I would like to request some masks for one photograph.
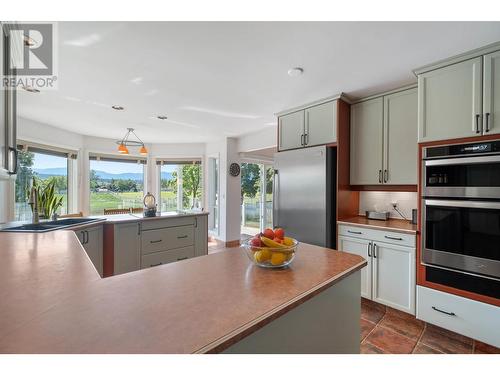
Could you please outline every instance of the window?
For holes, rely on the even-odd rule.
[[[144,186],[144,178],[146,158],[130,159],[120,159],[112,157],[107,157],[90,154],[90,161],[89,175],[90,179],[90,215],[103,215],[105,209],[118,209],[143,208]]]
[[[169,211],[184,210],[201,209],[202,203],[202,171],[200,158],[192,160],[157,160],[160,186],[159,188],[160,194],[160,202],[159,206],[161,211]]]
[[[72,152],[56,150],[48,148],[46,150],[43,146],[19,145],[18,168],[18,172],[15,184],[15,220],[30,220],[32,216],[31,208],[29,204],[28,205],[30,192],[34,178],[39,186],[45,187],[50,183],[54,183],[55,193],[55,197],[62,197],[62,204],[56,211],[59,215],[71,212],[73,207],[72,198],[76,196],[73,192],[74,185],[71,178],[74,159],[76,159],[76,153]],[[42,211],[39,215],[43,216]]]

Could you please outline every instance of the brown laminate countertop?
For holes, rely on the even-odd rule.
[[[0,353],[194,353],[219,352],[347,276],[366,266],[366,261],[360,256],[300,243],[295,261],[289,268],[278,270],[263,269],[252,265],[243,250],[236,248],[213,254],[102,279],[98,275],[73,231],[56,231],[47,233],[0,233]]]
[[[378,220],[368,219],[364,216],[357,216],[351,218],[339,220],[336,222],[339,224],[343,224],[364,227],[370,227],[376,229],[383,229],[401,233],[416,234],[417,232],[417,225],[413,224],[407,220],[394,219],[390,219],[386,221]]]

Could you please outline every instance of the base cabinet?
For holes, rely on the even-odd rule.
[[[84,248],[88,256],[101,277],[103,276],[103,225],[92,227],[85,229],[75,231],[80,242]]]
[[[114,224],[114,275],[135,271],[140,269],[141,245],[141,224],[136,222],[132,223]]]
[[[374,301],[411,314],[415,314],[416,260],[415,235],[399,234],[388,231],[383,231],[340,225],[339,230],[339,250],[362,256],[368,261],[367,267],[361,269],[361,296]],[[405,246],[379,240],[383,238],[389,241],[401,241]]]

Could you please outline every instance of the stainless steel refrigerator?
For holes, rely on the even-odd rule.
[[[280,152],[274,155],[273,212],[273,226],[284,228],[287,236],[293,237],[302,242],[331,248],[335,247],[336,229],[336,148],[321,146]]]

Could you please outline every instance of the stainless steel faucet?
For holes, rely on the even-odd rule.
[[[39,210],[38,203],[38,190],[34,187],[32,187],[30,191],[30,195],[29,204],[31,205],[32,211],[32,223],[34,224],[38,224],[39,222],[39,215],[38,208]]]

